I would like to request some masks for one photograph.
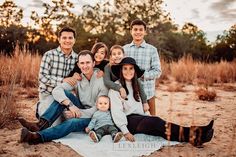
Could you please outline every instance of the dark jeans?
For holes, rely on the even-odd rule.
[[[114,137],[118,131],[118,129],[113,125],[105,125],[101,127],[96,130],[94,130],[96,134],[99,139],[99,140],[104,136],[110,134],[112,137],[113,139]]]

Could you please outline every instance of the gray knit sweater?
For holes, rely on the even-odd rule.
[[[96,108],[96,103],[97,97],[101,96],[102,95],[106,95],[108,94],[108,90],[104,84],[103,82],[103,78],[97,78],[96,74],[98,73],[96,72],[94,72],[90,80],[88,80],[82,73],[82,80],[80,81],[78,81],[77,85],[74,87],[73,87],[67,83],[63,83],[54,88],[52,94],[55,100],[61,103],[62,101],[70,99],[65,95],[64,90],[71,90],[75,89],[76,93],[76,95],[82,104],[86,109],[81,109],[79,110],[83,113],[82,114],[81,118],[91,118],[93,114],[97,109]]]

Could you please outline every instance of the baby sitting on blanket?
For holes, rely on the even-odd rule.
[[[88,127],[85,128],[86,133],[89,133],[90,138],[95,142],[99,142],[104,135],[108,135],[109,134],[111,135],[114,142],[114,143],[119,142],[119,141],[123,136],[124,135],[120,132],[118,130],[115,126],[112,119],[111,114],[109,110],[110,104],[110,100],[108,96],[102,95],[103,96],[99,96],[96,102],[97,109],[98,109],[93,115]],[[94,129],[94,131],[91,130]]]

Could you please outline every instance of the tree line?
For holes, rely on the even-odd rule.
[[[207,61],[218,61],[223,60],[232,61],[236,56],[236,23],[229,30],[225,30],[223,35],[219,35],[214,43],[207,42],[206,34],[195,25],[191,23],[187,23],[181,28],[170,18],[170,14],[161,8],[163,0],[115,0],[112,2],[108,0],[101,1],[94,6],[88,5],[84,5],[79,15],[70,11],[75,5],[68,0],[64,0],[52,1],[52,3],[43,3],[44,14],[40,15],[34,11],[31,14],[31,19],[30,26],[24,26],[21,24],[24,14],[23,10],[18,7],[13,1],[7,0],[0,6],[0,52],[11,56],[17,43],[23,49],[32,53],[38,53],[42,54],[48,50],[57,46],[57,41],[56,34],[63,26],[72,26],[77,32],[75,48],[77,52],[84,49],[90,49],[95,42],[101,41],[105,43],[110,47],[115,44],[123,45],[131,41],[131,37],[129,31],[129,25],[133,19],[139,18],[147,22],[148,30],[145,40],[157,47],[161,56],[168,61],[177,60],[182,57],[188,55],[192,56],[194,60]]]

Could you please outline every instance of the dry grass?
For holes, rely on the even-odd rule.
[[[38,55],[31,55],[31,54],[26,52],[26,51],[21,52],[17,46],[14,53],[13,57],[9,57],[1,55],[0,58],[0,65],[1,63],[0,72],[0,91],[1,89],[0,96],[0,128],[4,127],[5,124],[13,119],[17,117],[16,100],[15,100],[17,96],[16,90],[19,86],[24,88],[31,87],[35,87],[35,89],[38,85],[38,81],[37,80],[39,68],[41,57]],[[35,96],[35,92],[32,93],[32,90],[26,90],[29,97],[33,97],[34,94]]]
[[[183,83],[192,83],[196,77],[197,75],[197,68],[198,63],[193,61],[194,60],[190,57],[183,57],[183,58],[178,61],[179,62],[174,62],[170,63],[170,67],[171,71],[170,75],[177,81]]]
[[[170,78],[174,78],[175,81],[182,83],[194,84],[195,83],[199,84],[203,84],[207,86],[212,85],[215,83],[232,83],[236,81],[236,59],[232,62],[228,62],[222,61],[218,63],[203,63],[196,61],[193,60],[191,56],[186,56],[179,60],[180,61],[170,63],[168,64],[163,61],[161,61],[162,69],[162,74],[165,76],[162,76],[158,79],[161,84]]]
[[[180,84],[170,84],[168,87],[167,91],[170,92],[184,92],[187,90],[184,89],[184,85]]]
[[[205,101],[215,101],[215,99],[217,95],[215,91],[214,90],[204,89],[206,88],[201,88],[197,90],[196,93],[197,94],[199,99]]]
[[[15,99],[14,95],[15,85],[15,78],[12,78],[7,86],[5,85],[0,87],[1,92],[0,97],[0,128],[3,128],[6,124],[12,120],[17,117],[17,111],[15,105]]]
[[[26,51],[21,52],[17,46],[14,53],[13,57],[9,57],[1,55],[0,60],[1,67],[0,72],[0,85],[7,84],[5,85],[10,84],[12,78],[15,78],[15,83],[20,85],[23,87],[36,87],[38,86],[38,82],[37,80],[39,69],[41,58],[38,54],[33,55],[31,54]]]

